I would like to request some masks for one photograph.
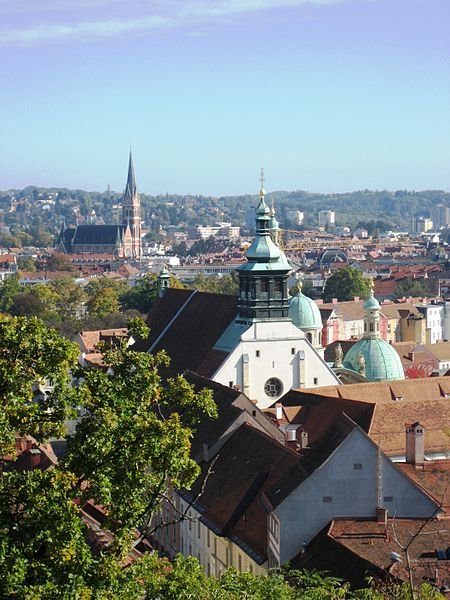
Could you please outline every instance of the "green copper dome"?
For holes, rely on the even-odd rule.
[[[377,299],[372,295],[364,302],[363,308],[366,310],[378,310],[380,309],[380,305]]]
[[[399,355],[393,347],[385,341],[380,338],[363,338],[353,345],[344,357],[343,366],[357,372],[362,372],[362,361],[364,365],[364,375],[370,381],[402,380],[405,379],[404,371],[402,365]]]
[[[311,299],[300,292],[299,294],[291,298],[289,304],[289,316],[297,327],[301,329],[322,329],[322,321],[320,311],[316,303]]]

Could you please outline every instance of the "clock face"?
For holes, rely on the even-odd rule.
[[[264,390],[267,396],[274,398],[278,397],[281,395],[283,388],[282,382],[276,378],[271,378],[266,381],[264,386]]]

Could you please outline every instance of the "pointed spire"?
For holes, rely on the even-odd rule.
[[[127,181],[127,187],[132,195],[135,193],[136,187],[134,169],[132,157],[132,152],[130,147],[129,160],[128,174]]]

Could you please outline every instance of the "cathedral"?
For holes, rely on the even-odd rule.
[[[122,224],[96,225],[78,225],[74,228],[63,227],[57,242],[57,250],[70,254],[110,254],[117,258],[139,259],[142,255],[140,207],[139,195],[137,189],[131,151],[130,151],[127,181],[122,202]]]

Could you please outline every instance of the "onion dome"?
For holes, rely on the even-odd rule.
[[[373,285],[372,281],[370,296],[364,303],[365,316],[364,319],[364,333],[363,338],[353,345],[345,355],[343,363],[344,367],[360,373],[370,381],[404,380],[405,378],[402,362],[399,355],[393,347],[381,338],[380,333],[380,305],[378,301],[374,296]]]
[[[300,290],[298,294],[292,297],[289,302],[289,316],[297,327],[301,329],[314,329],[321,330],[323,326],[320,311],[317,305],[313,300],[302,293],[301,288],[301,283],[298,283]]]

